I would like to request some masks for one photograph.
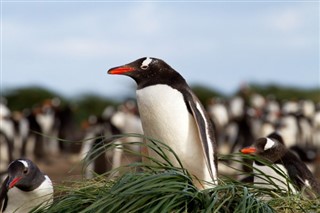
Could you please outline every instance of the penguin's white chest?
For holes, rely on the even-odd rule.
[[[268,166],[257,165],[255,162],[252,166],[256,169],[254,179],[254,184],[256,185],[260,185],[267,188],[276,188],[275,186],[279,187],[280,189],[288,191],[288,186],[292,192],[295,193],[297,192],[293,185],[292,184],[288,182],[288,173],[284,166],[280,164],[275,164],[275,169],[272,168]]]
[[[19,213],[25,213],[31,211],[33,208],[38,206],[42,204],[42,205],[51,204],[53,201],[53,188],[51,180],[46,176],[46,179],[39,187],[32,191],[26,192],[14,187],[8,191],[8,204],[5,211],[3,212],[8,213],[12,212]]]
[[[204,164],[204,158],[198,131],[197,128],[196,123],[192,115],[189,113],[183,97],[182,93],[175,89],[167,85],[154,85],[137,90],[137,101],[141,118],[144,134],[149,137],[160,141],[170,146],[176,153],[182,162],[184,162],[184,166],[189,167],[196,167],[196,163],[199,168]],[[193,170],[197,168],[190,168]]]

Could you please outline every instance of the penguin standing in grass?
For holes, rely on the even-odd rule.
[[[14,161],[9,164],[8,171],[8,176],[4,181],[1,187],[0,192],[0,212],[7,213],[15,212],[16,213],[25,213],[30,211],[34,208],[39,207],[43,205],[50,205],[53,201],[53,188],[51,180],[48,176],[43,174],[35,164],[31,161],[27,159],[20,159]]]
[[[272,165],[277,165],[278,171],[276,171],[269,166],[263,163],[256,161],[254,162],[253,166],[255,170],[257,169],[261,171],[266,175],[272,178],[274,183],[280,188],[284,189],[288,189],[288,186],[295,194],[296,188],[300,191],[304,192],[312,196],[320,196],[320,185],[319,183],[308,168],[294,152],[288,149],[287,149],[281,136],[278,133],[274,132],[266,137],[260,138],[256,140],[252,146],[241,149],[241,152],[245,154],[251,154],[256,155],[265,160]],[[254,184],[263,183],[267,184],[271,182],[265,179],[264,175],[258,174],[260,175],[255,174],[254,179]],[[286,176],[291,180],[288,183]]]
[[[192,91],[182,76],[161,59],[145,57],[125,65],[113,68],[108,71],[109,74],[115,74],[126,75],[132,78],[136,81],[137,85],[136,96],[144,134],[149,138],[157,140],[166,144],[176,153],[184,168],[188,170],[191,174],[195,176],[194,183],[200,189],[212,187],[217,184],[217,162],[216,143],[214,137],[213,127],[208,115],[201,103]],[[148,149],[142,151],[150,157],[160,159],[154,151]],[[167,153],[173,165],[179,167],[179,165],[174,156]]]

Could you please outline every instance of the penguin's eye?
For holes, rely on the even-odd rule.
[[[28,168],[25,168],[23,171],[24,174],[27,174],[28,172]]]
[[[141,67],[140,68],[144,70],[146,70],[148,67],[148,65],[141,65]]]

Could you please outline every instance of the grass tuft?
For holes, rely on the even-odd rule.
[[[203,190],[198,190],[194,185],[192,181],[193,177],[182,166],[177,155],[166,145],[160,142],[143,137],[151,143],[138,143],[143,147],[147,146],[160,156],[156,159],[131,151],[123,146],[124,152],[128,152],[149,160],[144,163],[133,163],[109,172],[104,175],[97,176],[90,180],[86,179],[75,181],[64,186],[55,186],[56,194],[54,203],[46,209],[38,210],[33,212],[46,212],[51,213],[66,212],[71,213],[75,212],[80,213],[109,213],[128,212],[132,213],[139,212],[155,213],[168,212],[200,213],[205,212],[229,213],[246,212],[250,213],[297,212],[319,212],[320,198],[312,200],[307,199],[301,194],[294,194],[290,191],[280,189],[268,174],[258,174],[268,182],[267,186],[263,185],[257,186],[241,182],[235,178],[239,175],[243,175],[242,171],[236,167],[232,168],[236,175],[234,177],[226,176],[221,176],[219,180],[219,185],[209,189]],[[144,136],[133,134],[126,134],[107,139],[105,144],[87,155],[84,164],[85,166],[96,157],[108,150],[120,147],[110,141],[124,137],[135,137],[140,138]],[[254,160],[252,156],[237,154],[220,156],[219,159],[230,162],[243,163],[241,159]],[[174,167],[171,161],[172,159],[181,164],[180,167]],[[113,176],[114,173],[121,174],[118,176]],[[249,167],[250,163],[244,163]],[[105,177],[110,174],[109,178]],[[278,168],[273,168],[277,171]]]

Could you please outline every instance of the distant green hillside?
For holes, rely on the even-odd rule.
[[[118,102],[95,94],[81,94],[77,97],[67,98],[60,94],[42,87],[34,86],[24,87],[8,90],[3,92],[3,95],[7,100],[9,108],[14,111],[16,110],[20,111],[27,108],[31,108],[47,99],[50,99],[56,97],[60,98],[62,105],[68,104],[74,106],[76,110],[77,120],[81,120],[85,119],[90,115],[100,115],[105,107],[109,105],[115,105],[119,104]],[[272,95],[279,100],[291,100],[310,99],[316,102],[320,102],[320,88],[308,89],[303,89],[292,87],[286,87],[275,85],[266,85],[262,86],[257,84],[252,84],[248,87],[251,93],[258,93],[264,96]],[[194,85],[192,88],[202,103],[206,104],[210,98],[214,97],[229,98],[229,96],[227,96],[221,92],[205,86],[199,85]],[[238,90],[234,93],[237,94]],[[124,100],[127,97],[123,97]]]

